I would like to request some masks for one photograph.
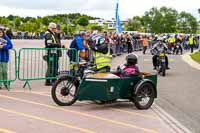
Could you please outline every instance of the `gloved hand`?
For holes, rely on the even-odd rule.
[[[119,65],[117,68],[117,72],[120,73],[123,71],[121,69]]]

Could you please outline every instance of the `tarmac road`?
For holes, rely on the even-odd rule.
[[[11,92],[4,90],[0,90],[0,132],[7,133],[17,132],[18,133],[35,133],[39,132],[44,133],[65,133],[65,132],[69,133],[84,132],[91,133],[95,132],[104,133],[109,133],[113,132],[118,133],[158,133],[175,133],[190,132],[183,127],[185,126],[193,132],[199,133],[200,130],[198,126],[200,122],[199,119],[200,118],[199,113],[200,109],[198,99],[200,84],[198,79],[200,72],[192,68],[184,62],[182,61],[180,56],[170,56],[170,64],[171,70],[167,72],[167,77],[159,77],[158,82],[158,99],[156,99],[156,104],[153,105],[151,109],[142,111],[137,109],[132,103],[116,103],[108,105],[97,105],[90,101],[78,102],[69,107],[59,107],[51,100],[50,93],[51,87],[44,87],[44,81],[31,81],[32,90],[22,89],[24,82],[20,81],[13,83]],[[151,56],[147,55],[144,56],[137,52],[139,56],[139,65],[141,70],[148,71],[152,71]],[[14,41],[15,48],[26,47],[43,47],[43,41],[34,40],[32,41]],[[118,57],[113,60],[113,67],[115,68],[124,61],[125,55]],[[170,117],[169,122],[165,119],[169,119],[163,116]],[[69,41],[65,41],[66,45]]]
[[[167,73],[166,77],[163,77],[159,76],[158,81],[158,92],[159,100],[156,101],[157,106],[158,105],[175,118],[194,133],[200,133],[200,100],[200,70],[198,70],[192,67],[182,60],[182,56],[178,55],[170,55],[169,57],[170,63],[169,67],[171,68]],[[147,55],[142,55],[139,60],[140,64],[140,66],[143,70],[152,71],[151,56]]]

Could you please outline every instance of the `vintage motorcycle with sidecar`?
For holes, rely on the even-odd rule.
[[[117,76],[118,72],[101,73],[92,71],[93,70],[88,69],[88,63],[79,63],[75,65],[74,69],[77,72],[73,75],[68,73],[61,74],[61,75],[52,87],[51,94],[53,99],[55,103],[61,106],[69,106],[73,104],[78,100],[80,101],[87,100],[96,101],[100,101],[103,103],[108,103],[113,100],[117,102],[117,99],[123,99],[127,101],[135,103],[135,106],[139,109],[146,109],[150,108],[153,103],[155,98],[157,98],[157,75],[149,74],[150,73],[141,72],[140,75],[135,75],[124,77]]]

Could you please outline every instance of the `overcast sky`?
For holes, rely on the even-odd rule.
[[[89,15],[103,18],[108,19],[114,18],[115,12],[115,6],[116,0],[1,0],[0,5],[0,16],[8,16],[9,14],[23,16],[23,17],[28,16],[32,16],[32,17],[49,15],[61,13],[77,13],[75,12],[83,13]],[[195,16],[195,17],[199,18],[198,9],[199,7],[200,9],[200,0],[119,0],[119,10],[120,18],[123,20],[130,18],[137,15],[142,16],[143,14],[154,6],[158,7],[165,6],[174,8],[180,12],[183,11],[189,12]]]

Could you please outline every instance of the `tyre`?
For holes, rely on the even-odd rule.
[[[163,63],[161,67],[162,75],[163,76],[167,75],[166,74],[166,65],[164,64]]]
[[[62,77],[56,81],[54,85],[52,87],[51,93],[53,101],[57,104],[61,106],[69,106],[76,102],[77,98],[77,90],[79,85],[77,80],[76,79],[76,78],[69,76],[64,76]]]
[[[154,101],[155,95],[155,91],[153,85],[150,83],[147,82],[143,83],[143,84],[139,86],[139,88],[135,95],[134,102],[136,107],[141,110],[145,110],[150,108]]]

